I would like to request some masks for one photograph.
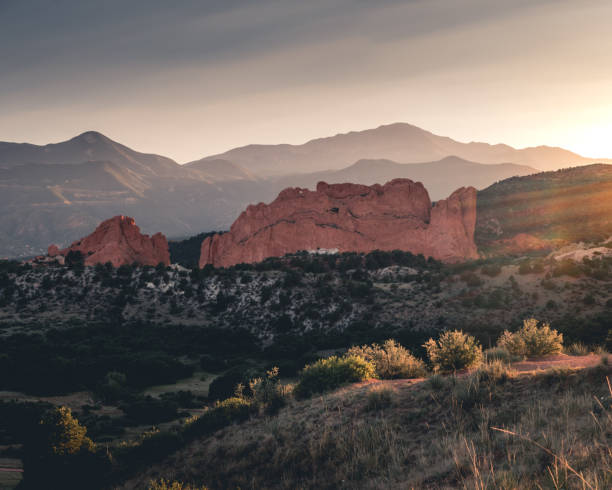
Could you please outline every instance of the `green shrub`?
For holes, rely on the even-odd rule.
[[[561,353],[563,346],[563,336],[555,330],[551,329],[549,324],[544,323],[539,327],[537,319],[531,318],[524,320],[522,328],[519,331],[512,333],[506,330],[502,335],[498,341],[498,346],[507,349],[511,354],[530,357],[536,357]]]
[[[426,370],[424,362],[414,356],[406,349],[394,340],[390,339],[384,342],[382,346],[375,343],[371,345],[357,346],[351,348],[346,354],[356,356],[373,363],[375,367],[377,377],[384,379],[415,378],[426,376]]]
[[[275,413],[286,404],[286,400],[291,395],[293,386],[280,384],[278,367],[274,367],[266,372],[266,376],[253,379],[249,381],[249,391],[245,390],[243,385],[238,385],[235,394],[248,400],[261,411],[265,413],[271,414]]]
[[[112,371],[106,374],[104,380],[96,390],[95,392],[98,397],[107,402],[111,402],[123,399],[129,395],[129,391],[127,387],[127,379],[124,373]]]
[[[375,377],[376,368],[374,364],[361,358],[356,356],[347,355],[342,357],[333,356],[325,359],[321,359],[305,367],[300,374],[299,380],[294,390],[296,397],[301,398],[305,398],[311,396],[316,393],[320,393],[334,389],[346,383],[356,382]]]
[[[222,400],[231,397],[235,394],[236,388],[240,384],[247,386],[250,379],[254,377],[258,374],[252,369],[247,366],[237,366],[232,368],[222,375],[214,379],[209,386],[208,398],[212,400]]]
[[[45,412],[39,421],[26,437],[23,454],[24,472],[23,488],[60,488],[64,489],[91,488],[100,488],[103,476],[110,470],[110,462],[105,450],[98,450],[92,440],[86,435],[87,429],[73,416],[69,408],[63,406],[52,408]]]
[[[468,335],[460,331],[456,330],[442,333],[438,341],[430,338],[424,345],[435,372],[450,372],[466,368],[477,367],[482,361],[482,348],[477,342],[474,337]]]

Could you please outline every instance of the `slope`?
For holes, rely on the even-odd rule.
[[[520,373],[499,365],[483,369],[468,376],[355,384],[330,394],[291,404],[274,417],[256,417],[239,425],[232,425],[193,442],[164,461],[127,482],[121,488],[144,488],[148,482],[161,477],[218,488],[428,488],[560,488],[558,482],[563,480],[563,488],[606,488],[609,484],[612,411],[606,377],[611,373],[608,366],[579,370],[569,369],[535,373]]]
[[[554,172],[545,172],[527,176],[511,178],[495,184],[478,193],[477,209],[476,240],[480,249],[494,247],[496,241],[510,239],[519,233],[532,235],[540,239],[564,243],[584,240],[597,242],[608,238],[612,232],[612,165],[597,164],[565,169]]]

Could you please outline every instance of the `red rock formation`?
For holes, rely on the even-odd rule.
[[[60,250],[55,245],[51,245],[48,249],[49,256],[61,255],[65,256],[71,251],[80,251],[85,258],[85,265],[110,262],[116,267],[127,264],[137,263],[143,265],[156,265],[160,262],[168,266],[170,262],[168,243],[164,234],[158,233],[150,237],[141,233],[133,218],[124,216],[116,216],[101,223],[92,234],[74,243],[67,248]]]
[[[316,191],[297,188],[289,188],[281,192],[275,201],[268,205],[262,203],[249,206],[232,225],[230,232],[205,239],[201,248],[200,265],[228,266],[240,263],[254,263],[272,256],[280,256],[302,250],[335,249],[339,251],[369,252],[373,250],[403,250],[452,262],[478,257],[474,236],[476,216],[476,190],[470,187],[458,189],[448,199],[439,201],[433,207],[424,185],[405,179],[395,179],[383,185],[334,184],[318,183]]]

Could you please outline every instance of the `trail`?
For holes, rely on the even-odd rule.
[[[560,354],[537,358],[528,359],[509,364],[509,368],[521,373],[526,372],[543,371],[556,368],[567,369],[581,369],[594,367],[601,362],[601,356],[593,353],[583,356],[571,356],[564,354]],[[381,384],[399,386],[414,385],[424,381],[428,378],[414,378],[412,379],[379,380],[375,379],[355,383],[358,387],[360,385]],[[468,375],[473,370],[461,370],[455,374],[460,377]]]
[[[545,370],[555,368],[564,368],[581,369],[596,366],[601,360],[601,356],[594,354],[589,354],[585,356],[569,356],[565,354],[560,354],[534,359],[529,359],[510,364],[512,368],[520,372]]]

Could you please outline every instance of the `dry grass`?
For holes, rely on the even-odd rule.
[[[258,418],[222,430],[210,437],[197,441],[128,484],[126,488],[140,488],[152,479],[162,477],[207,485],[211,488],[362,488],[371,489],[394,488],[578,488],[612,488],[612,396],[607,381],[611,368],[604,366],[579,371],[570,369],[536,373],[516,373],[499,362],[486,365],[470,375],[444,378],[444,382],[413,382],[400,380],[352,385],[327,395],[300,402],[293,402],[274,417]],[[391,403],[384,409],[368,410],[373,391],[390,390]]]

